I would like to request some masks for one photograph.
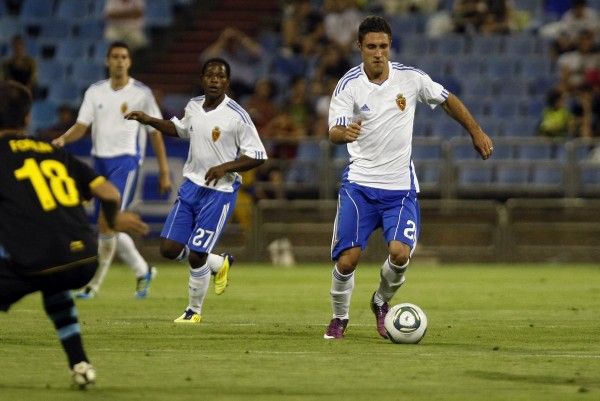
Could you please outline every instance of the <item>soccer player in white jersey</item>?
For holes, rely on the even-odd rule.
[[[60,147],[78,140],[83,137],[89,125],[92,124],[92,153],[95,170],[109,179],[119,189],[122,199],[121,209],[125,209],[133,199],[139,169],[144,156],[147,130],[138,122],[125,120],[124,115],[129,111],[141,109],[154,116],[162,117],[150,88],[129,76],[131,61],[129,48],[122,42],[114,42],[109,46],[105,63],[109,73],[109,78],[92,84],[87,90],[75,124],[51,143]],[[94,297],[101,285],[116,252],[122,260],[131,267],[137,277],[135,294],[136,298],[146,298],[150,284],[156,272],[155,268],[149,265],[137,250],[131,237],[124,233],[116,233],[108,227],[97,203],[95,213],[98,218],[99,236],[99,267],[93,279],[77,294],[77,298],[88,299]],[[160,131],[150,130],[150,140],[159,164],[159,187],[161,193],[171,192],[171,183],[164,143]]]
[[[215,274],[215,292],[227,284],[227,262],[221,268],[219,261],[213,262],[218,256],[211,253],[224,229],[227,221],[234,209],[238,189],[242,181],[239,173],[258,167],[267,159],[266,152],[255,127],[247,112],[237,103],[225,94],[230,84],[230,66],[224,59],[211,58],[203,64],[201,82],[205,95],[191,99],[186,107],[183,119],[162,120],[150,116],[140,111],[131,112],[125,117],[152,126],[167,135],[189,139],[190,143],[188,158],[183,169],[184,181],[178,191],[178,197],[167,218],[161,234],[160,252],[164,257],[174,260],[187,259],[190,265],[189,278],[189,303],[184,313],[174,322],[192,324],[200,323],[203,303],[209,284],[211,272]]]
[[[370,16],[363,20],[358,29],[358,44],[363,63],[349,70],[339,81],[332,96],[329,113],[329,138],[333,144],[346,144],[350,155],[350,162],[343,175],[338,198],[338,208],[334,226],[331,255],[335,264],[332,274],[331,296],[333,317],[323,337],[327,339],[343,338],[348,323],[350,301],[354,285],[354,272],[371,233],[381,226],[390,254],[381,267],[379,286],[371,298],[371,309],[375,315],[378,333],[385,338],[384,317],[388,310],[388,303],[405,280],[404,274],[416,245],[420,227],[419,208],[417,198],[419,187],[411,157],[413,123],[417,101],[427,104],[432,108],[441,105],[445,112],[461,124],[470,134],[475,150],[486,160],[493,152],[492,142],[459,99],[418,69],[388,60],[392,36],[389,24],[382,17]]]

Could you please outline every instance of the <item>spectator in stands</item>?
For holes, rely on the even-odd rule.
[[[187,260],[190,266],[188,285],[189,303],[181,316],[175,319],[175,323],[190,324],[200,324],[203,304],[210,281],[211,273],[215,273],[215,293],[221,294],[227,285],[229,268],[233,259],[227,254],[221,256],[210,253],[216,245],[235,204],[240,181],[240,172],[251,170],[263,164],[267,156],[257,131],[249,116],[241,106],[225,94],[230,81],[230,66],[224,59],[215,58],[205,61],[200,75],[205,95],[188,101],[183,119],[164,120],[149,116],[141,111],[134,111],[126,115],[128,119],[149,125],[167,135],[190,140],[190,153],[183,170],[185,178],[178,192],[178,200],[173,206],[161,234],[160,252],[164,257],[174,260]]]
[[[579,35],[582,31],[591,31],[595,36],[600,34],[600,17],[597,11],[587,5],[587,0],[572,0],[570,9],[564,13],[559,21],[549,23],[540,28],[540,35],[545,38],[556,40],[561,36],[564,43],[562,45],[563,48],[576,47],[576,43]]]
[[[439,104],[447,114],[463,126],[469,133],[474,148],[484,160],[489,158],[493,151],[492,141],[460,100],[422,71],[389,61],[392,37],[391,27],[383,18],[371,16],[364,19],[358,30],[358,45],[363,63],[349,70],[341,79],[333,94],[329,111],[329,139],[333,144],[346,146],[352,160],[344,172],[338,198],[338,206],[333,235],[331,256],[335,263],[332,273],[330,294],[333,315],[324,335],[325,339],[342,339],[348,323],[350,302],[354,286],[354,272],[372,231],[382,227],[389,254],[381,268],[379,286],[371,298],[371,310],[375,314],[377,330],[380,336],[387,338],[384,322],[389,302],[405,280],[404,274],[409,264],[420,233],[420,221],[417,194],[419,186],[412,161],[412,134],[417,103],[421,102],[434,108]]]
[[[484,21],[487,13],[487,4],[485,0],[455,0],[453,4],[453,10],[452,14],[455,32],[460,33],[472,33],[479,32],[480,28]]]
[[[329,40],[339,46],[347,52],[353,51],[354,39],[355,33],[363,16],[361,12],[358,8],[355,0],[325,0],[324,6],[325,14],[324,26],[326,35]]]
[[[57,122],[49,127],[42,128],[37,135],[41,139],[47,141],[51,141],[59,137],[71,127],[76,121],[76,115],[74,110],[67,104],[63,104],[58,107],[57,112]]]
[[[145,7],[145,0],[106,0],[105,9],[105,40],[109,42],[122,41],[126,43],[133,52],[148,45],[148,41],[145,31],[144,13]]]
[[[439,6],[440,0],[408,0],[404,1],[392,0],[378,0],[377,2],[382,8],[386,15],[395,15],[407,13],[418,13],[429,14],[435,12]]]
[[[543,111],[540,124],[538,130],[539,135],[552,138],[567,138],[573,136],[575,127],[573,114],[569,110],[566,104],[566,97],[564,92],[559,89],[553,89],[547,94],[546,101],[546,106]]]
[[[63,134],[52,142],[55,146],[61,147],[81,139],[91,124],[92,130],[92,153],[96,170],[106,176],[118,187],[123,199],[123,207],[127,207],[132,202],[136,186],[135,182],[143,156],[140,152],[140,143],[145,143],[147,131],[136,122],[127,120],[123,117],[133,109],[142,109],[153,115],[160,116],[160,112],[150,89],[128,75],[132,62],[128,46],[123,42],[114,42],[109,47],[105,61],[109,74],[109,79],[93,84],[86,90],[76,123]],[[157,270],[147,262],[138,251],[131,237],[122,233],[116,233],[108,227],[103,214],[99,214],[97,209],[99,228],[99,268],[91,282],[77,293],[77,297],[83,299],[92,299],[98,291],[116,252],[132,269],[136,276],[135,296],[139,299],[146,298],[152,280]],[[159,185],[161,194],[171,192],[171,182],[164,144],[161,133],[155,130],[149,130],[150,140],[159,165]]]
[[[224,29],[215,42],[214,42],[206,48],[200,57],[202,61],[217,57],[225,60],[231,65],[232,75],[230,88],[234,95],[240,97],[253,93],[255,83],[261,76],[261,71],[264,67],[266,60],[263,49],[259,43],[238,29],[233,27],[229,27]]]
[[[2,63],[3,78],[6,80],[13,80],[24,85],[35,94],[35,89],[37,81],[37,64],[34,58],[28,54],[24,39],[19,35],[13,37],[11,42],[12,48],[12,55]]]
[[[307,94],[307,78],[302,76],[298,76],[293,78],[288,91],[288,95],[283,103],[281,108],[292,120],[297,129],[303,132],[299,136],[306,136],[309,124],[312,117],[313,113]]]
[[[560,84],[567,92],[573,92],[585,84],[586,72],[600,69],[600,53],[595,45],[595,37],[592,31],[586,30],[579,33],[576,50],[562,54],[558,59],[557,63],[560,70]]]
[[[282,37],[282,46],[284,52],[292,52],[292,49],[300,49],[303,55],[308,56],[318,52],[325,39],[324,19],[322,13],[313,7],[310,0],[292,0],[283,7],[283,13],[281,25]]]
[[[262,134],[268,123],[275,117],[278,112],[278,108],[273,99],[274,95],[274,85],[272,81],[266,78],[262,78],[256,82],[255,89],[252,95],[246,101],[245,107],[254,122],[259,133]]]

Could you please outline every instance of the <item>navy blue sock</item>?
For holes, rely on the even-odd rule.
[[[88,362],[82,343],[79,324],[77,314],[77,310],[73,301],[70,291],[64,291],[62,292],[49,294],[43,293],[43,302],[45,311],[54,324],[59,338],[67,356],[71,367],[82,361]]]

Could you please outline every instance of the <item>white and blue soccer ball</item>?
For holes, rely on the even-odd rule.
[[[395,343],[416,344],[423,338],[426,332],[428,323],[427,317],[423,310],[418,306],[410,303],[402,303],[391,307],[385,317],[384,324],[390,340]]]

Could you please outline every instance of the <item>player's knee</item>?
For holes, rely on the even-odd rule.
[[[176,244],[162,242],[160,245],[160,254],[164,257],[168,259],[175,260],[180,254],[184,247],[182,246],[174,245]]]
[[[356,260],[348,258],[341,258],[336,262],[337,269],[340,273],[346,275],[352,273],[356,269],[358,262],[358,260]]]
[[[191,251],[188,257],[188,259],[189,263],[192,268],[199,268],[205,265],[207,260],[207,256],[209,256],[205,253],[199,253],[192,251]]]
[[[401,252],[397,253],[390,253],[390,262],[397,266],[402,266],[406,265],[409,261],[410,260],[410,256],[409,252]]]

